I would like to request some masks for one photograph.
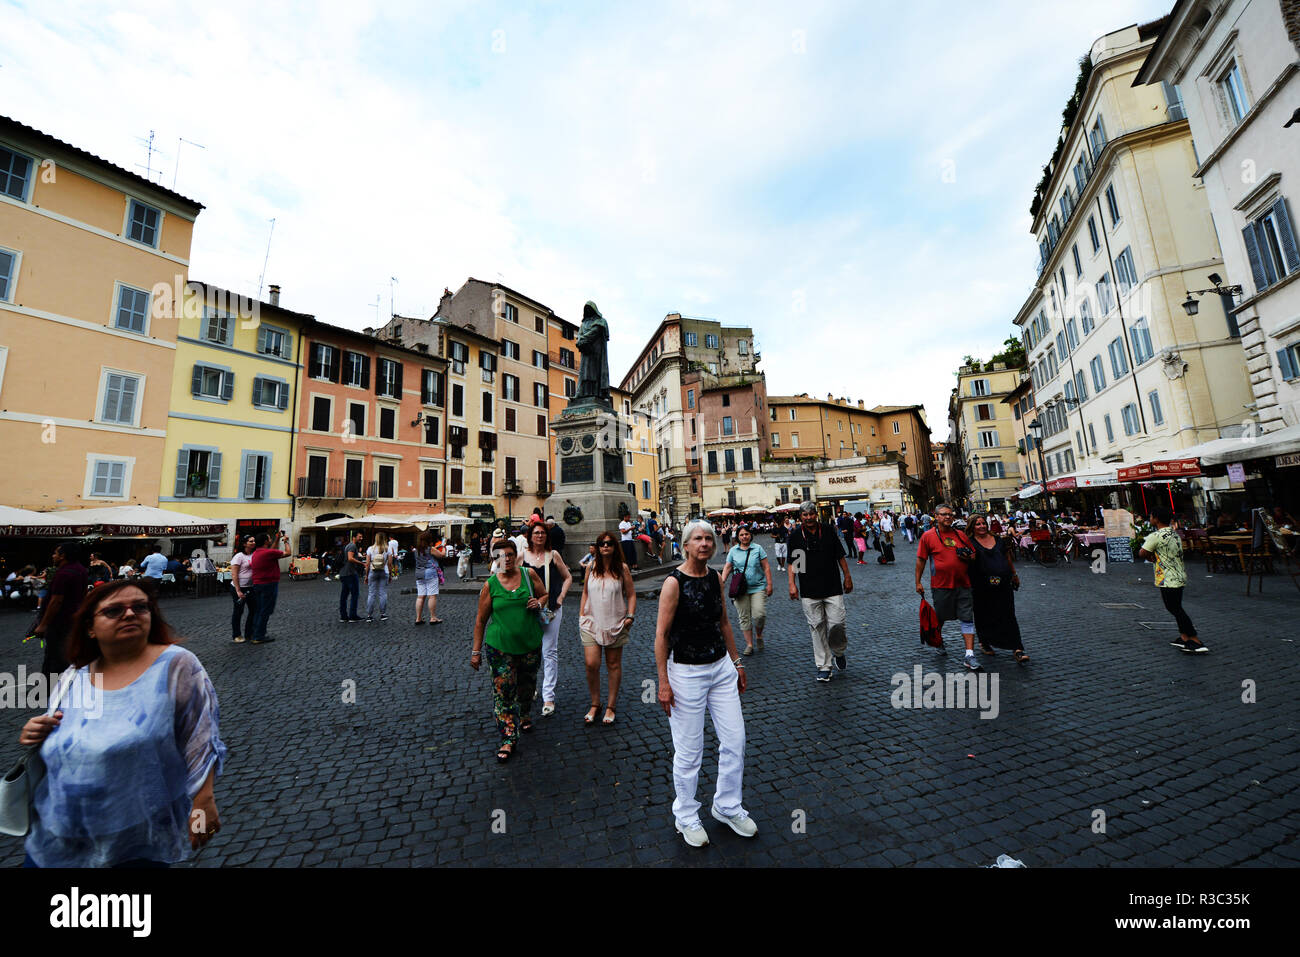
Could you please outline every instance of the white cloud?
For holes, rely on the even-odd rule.
[[[925,402],[936,438],[946,435],[946,399],[959,358],[998,349],[1033,278],[1034,249],[1025,211],[1074,80],[1076,60],[1101,33],[1166,12],[1155,0],[1090,4],[759,4],[680,2],[659,7],[340,3],[283,8],[250,2],[166,7],[126,0],[113,13],[79,2],[9,9],[0,43],[8,114],[131,168],[146,159],[137,139],[156,129],[164,183],[172,182],[179,136],[206,147],[181,146],[177,189],[207,204],[194,235],[193,276],[255,292],[272,216],[277,221],[266,280],[281,283],[286,305],[356,329],[374,323],[376,294],[386,311],[392,275],[400,312],[432,311],[444,286],[455,289],[469,275],[506,281],[575,320],[589,298],[612,320],[612,377],[618,379],[666,312],[677,310],[755,327],[773,392],[836,393],[875,403]],[[807,311],[791,311],[799,290]]]

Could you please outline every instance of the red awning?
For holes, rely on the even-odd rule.
[[[1075,477],[1065,477],[1051,480],[1046,483],[1046,490],[1050,492],[1076,488],[1077,483]]]
[[[1198,476],[1202,475],[1199,458],[1186,458],[1151,462],[1118,469],[1117,474],[1120,483]]]

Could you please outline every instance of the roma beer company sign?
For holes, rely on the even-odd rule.
[[[224,535],[228,529],[225,523],[213,523],[209,524],[178,526],[105,524],[100,526],[102,535],[140,536],[155,537],[159,536],[182,537],[196,537],[212,535]]]
[[[1117,475],[1119,482],[1129,482],[1198,476],[1202,474],[1198,458],[1189,458],[1152,462],[1118,469]]]

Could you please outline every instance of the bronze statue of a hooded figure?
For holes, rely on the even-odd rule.
[[[577,392],[570,405],[598,404],[606,408],[613,408],[610,393],[608,361],[608,345],[609,333],[607,324],[594,302],[588,301],[584,307],[583,319],[576,341],[581,357]]]

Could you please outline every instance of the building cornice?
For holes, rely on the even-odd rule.
[[[1223,154],[1244,132],[1261,113],[1267,105],[1281,90],[1288,80],[1300,67],[1300,61],[1293,61],[1287,65],[1253,105],[1246,115],[1205,158],[1198,169],[1193,173],[1193,177],[1202,178],[1210,168],[1216,164]]]

